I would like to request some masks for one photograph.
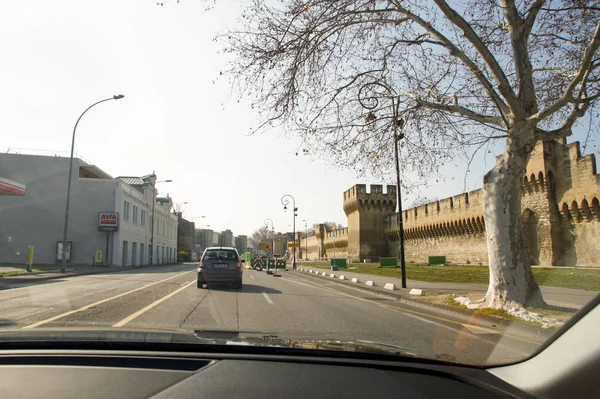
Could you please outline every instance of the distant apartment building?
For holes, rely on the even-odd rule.
[[[177,236],[177,217],[171,213],[172,202],[170,198],[156,198],[157,193],[153,186],[156,175],[132,178],[114,178],[99,168],[77,158],[73,160],[67,242],[67,264],[93,264],[96,253],[101,252],[101,264],[118,266],[149,264],[152,256],[154,265],[174,262],[176,258]],[[5,181],[17,182],[18,194],[0,196],[0,264],[24,264],[28,246],[34,246],[34,264],[59,264],[62,260],[62,247],[69,162],[69,158],[61,157],[2,153],[0,157],[0,170]],[[152,221],[152,201],[155,200],[154,246],[150,248]]]
[[[218,245],[218,241],[215,243],[215,232],[210,229],[197,229],[196,232],[196,244],[195,248],[197,253],[200,254],[208,247],[214,246]]]
[[[226,247],[234,247],[233,233],[231,230],[227,229],[219,234],[219,240],[218,238],[219,246]]]
[[[183,218],[182,212],[177,212],[178,221],[177,236],[177,249],[178,259],[182,261],[191,261],[196,259],[194,255],[194,239],[195,225],[194,223]]]
[[[239,235],[235,237],[235,246],[239,253],[241,254],[247,251],[248,247],[248,237],[245,235]]]

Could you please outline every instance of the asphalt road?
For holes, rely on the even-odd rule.
[[[381,297],[325,280],[319,280],[290,271],[280,272],[281,277],[275,277],[259,271],[245,270],[242,290],[221,286],[200,289],[196,287],[195,264],[184,264],[43,281],[24,285],[0,282],[0,328],[21,329],[78,327],[108,327],[136,329],[218,330],[253,332],[265,332],[309,339],[332,339],[346,341],[363,340],[401,346],[426,355],[448,355],[460,362],[479,363],[496,363],[521,359],[531,354],[541,344],[541,340],[520,327],[502,326],[492,329],[464,319],[429,311],[400,301]]]

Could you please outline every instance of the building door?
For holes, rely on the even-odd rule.
[[[122,260],[122,266],[127,266],[128,256],[128,243],[127,241],[123,241],[123,245]]]
[[[137,244],[138,243],[134,242],[132,244],[132,259],[131,264],[134,266],[138,265],[137,264]]]
[[[522,219],[523,221],[523,230],[525,242],[528,253],[529,261],[531,265],[539,265],[539,254],[538,231],[538,218],[534,211],[528,208],[524,210]]]

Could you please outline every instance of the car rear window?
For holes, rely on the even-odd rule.
[[[204,259],[207,260],[215,259],[224,260],[238,260],[237,254],[235,251],[231,250],[207,250],[204,255]]]

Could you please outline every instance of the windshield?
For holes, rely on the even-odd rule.
[[[326,0],[320,1],[141,0],[97,2],[32,0],[6,3],[0,16],[1,64],[0,179],[0,342],[26,337],[43,342],[59,336],[63,339],[143,340],[169,343],[164,334],[189,335],[197,345],[249,345],[318,351],[373,352],[482,365],[520,361],[534,353],[595,297],[600,289],[600,179],[597,169],[600,84],[597,29],[600,13],[598,5],[520,1],[511,9],[496,1],[447,2]]]

